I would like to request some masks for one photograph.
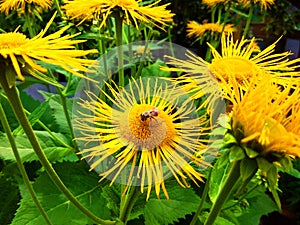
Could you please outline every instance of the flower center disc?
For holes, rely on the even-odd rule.
[[[146,104],[136,104],[130,109],[128,113],[128,117],[127,121],[123,121],[120,125],[120,136],[125,139],[129,142],[135,145],[136,149],[141,150],[152,150],[157,147],[162,145],[164,143],[173,138],[176,133],[176,131],[171,118],[167,113],[160,109],[157,116],[150,117],[143,121],[140,115],[154,108],[153,106]]]
[[[9,49],[16,48],[14,47],[19,47],[24,44],[27,43],[28,40],[25,35],[24,35],[20,33],[14,33],[10,32],[12,33],[6,33],[0,34],[0,50]]]
[[[215,59],[213,60],[211,66],[210,64],[210,68],[215,75],[220,76],[227,80],[231,77],[235,77],[238,81],[247,80],[257,73],[257,69],[254,63],[253,63],[247,59],[242,58],[238,57],[229,57],[231,58],[227,58]]]

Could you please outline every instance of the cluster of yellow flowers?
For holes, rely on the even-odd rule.
[[[177,67],[167,70],[183,71],[184,75],[172,80],[175,84],[167,86],[159,79],[153,84],[147,79],[131,80],[128,85],[128,90],[107,85],[112,95],[108,97],[114,105],[113,107],[91,93],[88,100],[82,101],[81,106],[95,115],[83,114],[77,125],[77,129],[82,130],[85,135],[77,140],[89,142],[104,143],[100,146],[83,149],[84,158],[93,159],[92,170],[110,157],[114,157],[115,161],[112,166],[100,174],[102,179],[111,177],[112,184],[129,164],[127,175],[127,187],[138,180],[142,193],[144,186],[148,186],[147,197],[148,199],[153,184],[158,197],[161,189],[168,196],[164,183],[165,175],[170,172],[183,187],[188,187],[187,177],[195,182],[202,181],[202,175],[190,162],[199,167],[206,162],[194,154],[205,148],[200,137],[209,133],[209,128],[204,128],[208,121],[203,117],[196,119],[189,114],[196,113],[190,103],[177,105],[181,95],[174,85],[179,85],[184,91],[190,94],[192,99],[199,99],[206,93],[212,94],[208,104],[212,111],[216,98],[225,98],[233,108],[229,115],[234,133],[242,132],[241,142],[259,150],[261,155],[267,155],[272,152],[289,156],[300,156],[299,144],[300,132],[300,97],[298,76],[300,59],[288,60],[289,53],[274,53],[276,42],[257,53],[255,46],[255,38],[248,40],[243,38],[236,42],[233,37],[233,26],[229,24],[208,23],[200,25],[191,21],[188,26],[188,36],[200,36],[206,31],[223,33],[221,41],[221,53],[214,46],[209,45],[213,58],[210,63],[190,52],[187,54],[188,60],[182,60],[170,57],[169,64]],[[79,34],[61,36],[70,27],[65,27],[55,33],[44,36],[55,18],[55,14],[42,32],[30,39],[18,31],[0,34],[0,60],[1,76],[6,76],[9,88],[15,85],[15,74],[21,81],[25,80],[23,73],[28,72],[39,79],[50,81],[43,73],[48,72],[46,68],[38,64],[36,60],[49,64],[56,65],[80,77],[84,77],[80,72],[88,72],[88,67],[95,61],[81,58],[92,53],[97,53],[97,50],[75,50],[75,45],[84,40],[70,40]],[[140,5],[141,1],[131,0],[67,0],[62,8],[68,17],[82,22],[93,19],[101,21],[100,28],[106,25],[107,19],[119,10],[124,23],[138,26],[138,22],[150,23],[161,28],[172,20],[173,14],[166,8],[168,4],[157,6],[160,1],[147,5]],[[25,5],[28,4],[47,9],[51,6],[51,1],[0,0],[0,11],[8,14],[10,10],[16,10],[20,13],[27,12]],[[229,4],[230,1],[202,1],[212,7],[219,3]],[[211,82],[216,82],[221,90],[221,94],[211,87]],[[260,3],[265,8],[274,1],[253,1]],[[238,1],[247,6],[250,1]]]

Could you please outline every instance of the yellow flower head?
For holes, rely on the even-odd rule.
[[[203,117],[199,118],[193,108],[193,104],[186,99],[184,103],[180,103],[180,95],[174,93],[173,88],[164,81],[148,78],[130,81],[126,88],[118,90],[107,84],[108,89],[112,94],[112,98],[103,92],[112,102],[113,106],[108,105],[105,101],[91,93],[87,93],[88,97],[80,103],[79,117],[75,121],[75,128],[81,132],[77,140],[83,142],[81,153],[91,165],[91,169],[100,170],[101,180],[105,178],[110,179],[112,185],[116,180],[122,184],[122,178],[128,186],[132,185],[141,187],[141,193],[146,186],[148,200],[153,184],[158,198],[161,188],[168,199],[169,197],[163,181],[173,175],[182,187],[188,187],[186,178],[190,178],[193,182],[202,181],[202,175],[192,165],[199,166],[207,164],[194,154],[205,147],[199,143],[199,137],[208,129],[201,126],[207,122]]]
[[[232,92],[236,92],[237,94],[241,91],[239,90],[246,91],[249,84],[249,80],[253,77],[258,76],[263,76],[267,73],[271,75],[272,80],[281,85],[285,86],[292,81],[289,77],[299,76],[299,72],[295,71],[295,69],[300,67],[299,63],[300,59],[289,60],[288,57],[292,53],[288,52],[278,53],[272,54],[275,50],[276,42],[266,48],[258,53],[256,53],[256,49],[252,43],[255,42],[255,38],[248,40],[242,39],[239,41],[234,41],[232,34],[227,35],[223,34],[221,41],[221,54],[212,46],[208,44],[212,51],[213,58],[211,63],[206,62],[201,58],[189,52],[187,55],[188,60],[181,60],[169,57],[171,59],[169,63],[170,64],[180,68],[180,69],[173,68],[167,69],[186,72],[187,73],[176,81],[183,84],[186,91],[193,93],[193,98],[200,98],[204,93],[198,90],[205,88],[207,94],[208,92],[214,93],[216,90],[209,90],[213,77],[217,80],[220,87],[223,92],[223,97],[231,101],[235,101],[230,97]],[[186,79],[187,76],[189,80]]]
[[[55,14],[47,25],[45,29],[36,36],[31,39],[27,38],[25,35],[17,31],[13,32],[0,34],[0,65],[3,70],[4,68],[8,80],[15,80],[15,73],[19,79],[23,81],[25,79],[22,73],[25,72],[29,73],[39,79],[49,81],[49,78],[40,72],[47,72],[47,69],[38,64],[35,60],[40,61],[45,63],[59,66],[68,71],[80,77],[84,76],[77,71],[88,71],[87,67],[94,61],[92,60],[77,58],[92,53],[96,53],[96,50],[74,50],[76,44],[84,42],[84,40],[70,40],[79,34],[61,36],[69,27],[65,27],[58,31],[47,36],[44,36],[53,21]],[[14,84],[13,81],[10,86]]]
[[[274,0],[253,0],[255,1],[251,0],[238,0],[239,3],[245,5],[243,6],[247,7],[252,4],[250,3],[253,2],[255,4],[260,4],[262,9],[266,10],[267,9],[271,6],[269,5],[273,5],[275,3]]]
[[[226,33],[230,32],[234,32],[235,29],[234,29],[232,24],[228,24],[223,28],[224,25],[223,24],[215,23],[210,23],[198,24],[197,22],[193,21],[189,21],[187,25],[187,37],[191,37],[194,36],[200,38],[201,38],[203,34],[207,31],[213,33],[222,33],[222,31]]]
[[[15,10],[20,14],[33,13],[33,9],[37,10],[40,14],[43,10],[47,9],[51,9],[50,8],[53,2],[52,0],[0,0],[0,12],[4,12],[7,16],[9,14],[10,10]]]
[[[202,0],[202,3],[207,5],[211,8],[213,8],[218,4],[227,4],[228,0]]]
[[[173,13],[165,8],[170,4],[165,4],[160,6],[156,6],[161,0],[155,2],[149,5],[143,6],[138,5],[142,0],[74,0],[70,0],[62,7],[66,10],[66,15],[72,19],[78,19],[82,22],[86,20],[94,19],[102,21],[100,27],[104,26],[107,19],[115,10],[120,9],[124,12],[124,19],[127,24],[130,24],[132,20],[136,27],[138,27],[138,21],[140,21],[151,24],[156,25],[155,23],[162,25],[166,25],[167,22],[172,22]]]
[[[285,88],[280,87],[270,81],[270,78],[267,74],[266,76],[257,81],[253,82],[243,97],[233,104],[232,119],[232,126],[236,137],[240,137],[240,142],[247,147],[259,152],[263,156],[269,156],[275,153],[276,154],[284,156],[300,157],[300,93],[299,82],[293,87],[290,86]]]

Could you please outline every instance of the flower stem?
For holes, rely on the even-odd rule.
[[[124,87],[125,82],[124,79],[124,71],[123,52],[122,41],[123,21],[121,14],[122,13],[120,10],[116,13],[115,14],[116,33],[116,40],[118,56],[118,66],[119,82],[119,86]]]
[[[243,36],[245,39],[249,31],[251,22],[252,20],[254,8],[254,6],[251,0],[250,10],[249,8],[249,15],[248,13],[246,24],[243,32]]]
[[[64,14],[60,7],[60,5],[58,0],[54,0],[54,3],[58,12],[60,18],[64,18]]]
[[[198,220],[199,220],[198,217],[200,214],[202,210],[202,208],[206,200],[207,195],[208,195],[210,179],[211,179],[212,169],[210,169],[208,177],[206,183],[205,181],[205,185],[201,200],[198,208],[196,213],[195,213],[191,222],[190,225],[194,225],[197,224]]]
[[[234,186],[238,180],[240,176],[240,161],[235,161],[232,166],[230,171],[222,188],[216,199],[208,216],[208,217],[205,222],[204,225],[213,225],[217,217],[221,210],[224,203],[227,199],[231,192]]]
[[[1,103],[0,104],[0,119],[3,126],[5,132],[12,148],[17,164],[23,179],[28,190],[34,202],[45,220],[48,225],[52,225],[52,224],[47,214],[40,203],[29,179],[25,169],[18,151],[17,148],[14,137],[10,129],[10,127]]]
[[[115,224],[115,221],[110,221],[104,220],[100,218],[95,215],[79,202],[64,184],[59,177],[49,161],[46,156],[40,145],[34,132],[26,116],[22,103],[20,99],[15,85],[9,89],[8,83],[6,79],[6,76],[0,75],[0,83],[4,91],[17,118],[29,140],[38,158],[42,165],[45,169],[49,176],[62,193],[80,210],[87,216],[96,222],[102,224],[107,225],[111,225]]]
[[[135,186],[133,186],[129,194],[124,197],[125,199],[126,197],[124,204],[123,202],[123,207],[121,208],[120,213],[119,219],[126,225],[128,218],[138,197],[140,194],[139,188],[138,188]]]
[[[66,99],[66,97],[60,89],[60,88],[56,87],[58,88],[56,88],[60,96],[63,108],[63,109],[66,119],[70,132],[71,137],[72,139],[73,145],[76,151],[78,151],[78,147],[76,142],[75,139],[75,135],[72,124],[70,116],[68,110]]]
[[[33,25],[35,23],[34,19],[35,21],[35,18],[29,14],[28,13],[25,17],[25,23],[29,33],[30,38],[33,38],[36,34],[36,32]]]

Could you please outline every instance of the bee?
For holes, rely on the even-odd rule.
[[[142,113],[141,113],[140,117],[142,121],[145,121],[149,119],[152,120],[150,119],[155,119],[154,117],[158,116],[159,112],[159,110],[155,107],[151,109]]]

